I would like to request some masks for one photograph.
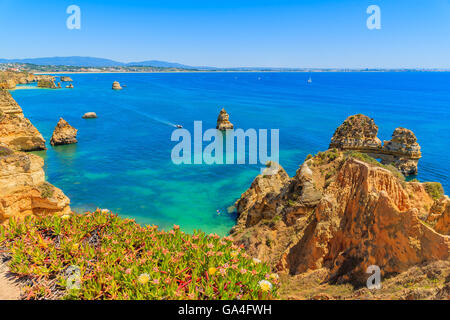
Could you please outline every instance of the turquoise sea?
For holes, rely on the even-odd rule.
[[[312,84],[307,84],[310,73],[253,73],[165,73],[143,74],[71,74],[76,89],[46,90],[15,90],[11,93],[23,109],[25,114],[47,139],[48,151],[37,153],[44,157],[48,181],[60,188],[70,197],[72,208],[78,211],[106,208],[144,224],[155,224],[166,229],[177,223],[187,232],[197,229],[225,235],[234,224],[236,216],[226,210],[248,187],[260,170],[261,165],[174,165],[171,161],[171,151],[176,143],[170,140],[174,128],[172,124],[181,124],[192,131],[194,119],[203,121],[203,129],[215,128],[218,113],[222,107],[226,108],[236,128],[280,129],[280,163],[292,176],[307,154],[327,149],[333,131],[351,114],[362,113],[373,118],[378,126],[380,139],[388,140],[396,127],[405,127],[414,131],[422,148],[423,157],[420,161],[418,179],[425,181],[440,181],[448,194],[450,187],[448,168],[450,161],[450,73],[312,73]],[[60,116],[78,129],[78,144],[52,148],[49,143],[51,134]],[[80,117],[88,111],[97,112],[99,119],[85,120]],[[127,87],[120,91],[111,90],[112,81],[118,81]]]

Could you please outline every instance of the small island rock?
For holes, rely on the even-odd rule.
[[[113,90],[121,90],[122,88],[119,82],[115,81],[114,80],[112,87]]]
[[[88,119],[97,118],[97,116],[95,112],[89,112],[85,113],[82,117],[84,119]]]
[[[60,79],[61,82],[71,82],[73,81],[70,77],[66,76],[61,76]]]
[[[234,128],[233,124],[229,121],[229,116],[225,109],[223,108],[220,112],[217,120],[217,124],[216,129],[221,130],[225,130],[232,129]]]
[[[78,130],[73,127],[66,121],[62,118],[61,117],[54,131],[50,142],[52,146],[59,145],[63,145],[77,143],[77,138],[76,140],[77,132]]]

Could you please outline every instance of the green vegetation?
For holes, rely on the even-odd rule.
[[[326,152],[319,152],[315,155],[313,160],[314,160],[313,164],[316,165],[320,165],[328,163],[332,161],[333,161],[339,157],[339,152],[335,149],[333,147],[333,149],[325,151]]]
[[[397,177],[399,180],[404,181],[405,179],[404,175],[395,167],[391,164],[387,165],[382,164],[374,158],[364,153],[359,152],[355,151],[346,151],[344,154],[346,158],[354,158],[361,161],[377,166],[378,166],[390,171],[393,175]]]
[[[272,299],[277,297],[278,285],[278,278],[270,273],[270,267],[256,259],[251,259],[242,248],[235,245],[229,237],[221,238],[215,234],[206,235],[196,230],[193,235],[184,234],[177,225],[168,232],[160,230],[155,226],[142,227],[129,219],[122,219],[113,214],[98,210],[92,213],[48,217],[40,219],[27,218],[22,224],[11,218],[6,226],[0,226],[0,247],[11,257],[10,270],[23,278],[31,285],[25,292],[27,299],[42,299],[56,297],[71,299]],[[77,278],[73,279],[73,272],[68,278],[68,270],[78,269]],[[79,287],[69,290],[71,284],[77,283],[79,278]]]
[[[444,190],[440,182],[425,182],[424,185],[426,192],[435,200],[437,200],[441,198],[444,194]]]
[[[40,192],[41,190],[41,197],[44,198],[52,198],[54,193],[54,189],[52,185],[46,182],[43,182],[39,187]]]

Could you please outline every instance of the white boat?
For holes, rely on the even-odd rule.
[[[312,83],[312,78],[310,77],[307,81],[308,83]]]

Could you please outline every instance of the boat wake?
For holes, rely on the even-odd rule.
[[[121,106],[122,108],[127,109],[127,110],[138,114],[145,117],[146,118],[158,123],[166,125],[177,128],[178,127],[177,124],[175,124],[167,120],[163,119],[160,118],[142,111],[134,109],[131,107],[125,106]]]

